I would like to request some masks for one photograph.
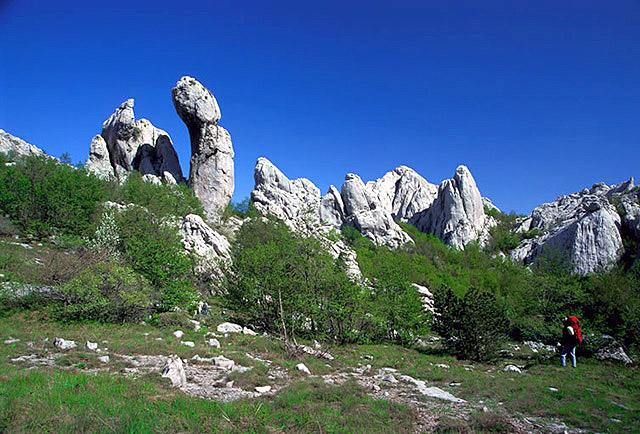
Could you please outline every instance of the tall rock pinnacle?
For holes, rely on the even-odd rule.
[[[230,202],[234,189],[234,152],[230,134],[217,123],[221,118],[221,113],[216,99],[212,93],[193,77],[183,76],[172,90],[173,103],[178,114],[188,128],[191,144],[191,156],[189,182],[196,195],[202,202],[208,218],[216,220]]]

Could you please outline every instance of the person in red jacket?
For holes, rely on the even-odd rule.
[[[566,358],[568,354],[571,357],[572,367],[576,369],[576,355],[575,353],[577,345],[582,344],[582,335],[577,316],[569,316],[563,320],[563,328],[561,344],[561,362],[563,367],[566,366]]]

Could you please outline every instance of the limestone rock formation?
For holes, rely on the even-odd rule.
[[[416,172],[412,169],[406,166],[400,166],[395,169],[387,173],[381,178],[377,180],[367,182],[366,189],[371,199],[379,204],[379,207],[395,219],[406,221],[415,214],[431,206],[437,196],[438,188],[436,185],[430,183]]]
[[[91,142],[89,156],[86,165],[87,170],[104,179],[116,179],[122,182],[134,170],[138,171],[148,179],[153,181],[153,177],[166,182],[183,182],[183,177],[177,154],[174,149],[169,135],[164,131],[155,127],[149,120],[141,119],[136,121],[134,111],[134,99],[129,99],[121,104],[116,110],[103,124],[101,134],[94,137]]]
[[[560,196],[556,201],[543,204],[535,208],[530,216],[520,222],[516,231],[524,233],[536,232],[537,236],[525,240],[511,252],[512,259],[529,264],[542,254],[555,252],[565,256],[569,259],[573,272],[581,275],[608,269],[620,259],[624,252],[621,230],[623,224],[629,231],[630,235],[639,239],[640,231],[636,232],[640,209],[632,180],[612,186],[601,183],[595,184],[592,188],[568,195]],[[619,213],[613,202],[619,204],[623,217]]]
[[[183,218],[180,224],[180,231],[185,250],[194,254],[198,259],[196,272],[208,274],[212,277],[219,277],[223,268],[229,264],[231,260],[231,249],[230,244],[226,237],[213,230],[210,226],[208,226],[200,216],[193,214],[189,214]]]
[[[263,215],[271,215],[281,220],[293,230],[304,232],[308,231],[318,224],[319,218],[320,190],[308,179],[302,178],[290,180],[272,163],[268,159],[260,157],[257,161],[254,171],[255,186],[251,194],[254,207]]]
[[[18,156],[42,156],[47,155],[41,149],[17,137],[10,134],[0,128],[0,153],[11,154]]]
[[[482,242],[487,239],[490,222],[484,212],[484,203],[471,173],[466,166],[461,165],[457,168],[453,178],[443,181],[439,187],[437,197],[430,207],[412,216],[410,222],[424,232],[433,234],[448,244],[457,248],[462,248],[472,241],[478,241]]]
[[[217,102],[213,94],[194,78],[183,76],[172,90],[173,103],[178,114],[188,128],[191,144],[191,161],[189,181],[196,195],[202,202],[206,213],[210,219],[217,220],[230,201],[234,190],[234,152],[230,135],[218,122],[221,118],[221,113]]]
[[[346,217],[343,223],[355,227],[365,236],[371,239],[375,244],[388,246],[392,248],[396,248],[412,240],[395,222],[389,208],[385,209],[377,197],[367,190],[365,185],[358,175],[350,173],[346,175],[341,192]],[[377,190],[381,193],[385,190]]]

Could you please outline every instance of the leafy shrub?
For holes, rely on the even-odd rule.
[[[153,304],[154,294],[148,281],[142,276],[136,273],[130,268],[110,263],[100,263],[84,272],[71,281],[59,287],[62,301],[53,308],[54,317],[59,320],[66,321],[92,320],[108,322],[138,322],[147,316],[151,311]]]
[[[479,361],[486,360],[493,357],[506,337],[508,322],[504,310],[500,305],[493,294],[472,288],[462,297],[458,297],[449,289],[436,291],[434,305],[436,312],[433,324],[434,330],[444,337],[444,346],[458,357]]]
[[[111,210],[104,210],[99,221],[93,237],[88,241],[88,247],[94,251],[101,253],[112,260],[116,260],[120,259],[120,251],[118,250],[121,245],[119,230],[116,220],[115,211]]]
[[[280,222],[253,219],[243,225],[238,234],[233,253],[233,271],[228,278],[227,305],[241,314],[244,320],[268,331],[282,334],[287,340],[302,336],[323,339],[331,338],[341,342],[354,340],[365,316],[362,310],[367,301],[363,289],[349,280],[339,263],[331,257],[317,239],[301,237],[293,233]]]
[[[0,164],[0,211],[8,215],[24,231],[37,236],[44,236],[59,232],[68,234],[85,235],[91,226],[91,219],[99,203],[106,197],[106,186],[104,182],[83,170],[79,170],[50,158],[30,156],[17,159],[15,165]]]
[[[204,218],[204,211],[201,203],[193,191],[184,184],[170,185],[165,184],[159,185],[144,181],[139,172],[132,172],[127,178],[121,187],[113,186],[111,200],[122,203],[132,203],[145,208],[159,219],[174,216],[184,216],[188,214],[197,214]]]
[[[177,310],[175,311],[170,311],[152,314],[150,321],[150,323],[158,327],[171,327],[186,328],[193,327],[193,325],[190,321],[191,317],[186,310]]]
[[[183,280],[178,281],[171,281],[166,283],[163,288],[160,302],[161,302],[161,311],[169,311],[176,308],[185,309],[188,311],[194,311],[200,299],[198,291],[189,281]]]
[[[124,260],[136,271],[144,276],[155,286],[161,286],[170,281],[187,279],[191,273],[193,265],[193,258],[184,252],[176,226],[156,220],[154,215],[145,209],[138,206],[132,206],[115,214],[119,235],[121,241],[120,248]]]
[[[230,202],[225,209],[223,213],[223,219],[227,219],[233,216],[243,218],[252,215],[256,214],[250,199],[248,197],[239,202]]]

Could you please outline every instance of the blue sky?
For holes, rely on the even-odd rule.
[[[640,175],[638,153],[640,146],[640,1],[332,1],[313,2],[289,1],[144,2],[111,0],[107,2],[0,0],[0,127],[56,155],[69,151],[74,161],[86,160],[90,140],[119,103],[132,96],[136,101],[136,116],[147,118],[169,133],[188,173],[189,143],[187,130],[174,111],[169,90],[181,75],[193,75],[213,91],[222,107],[222,123],[231,133],[236,153],[236,200],[247,197],[253,185],[252,169],[258,156],[267,156],[290,177],[306,176],[324,191],[331,184],[341,185],[346,172],[356,172],[366,180],[375,179],[399,164],[408,164],[433,183],[452,176],[457,164],[468,164],[481,190],[503,209],[527,213],[535,205],[600,181],[611,183]]]

